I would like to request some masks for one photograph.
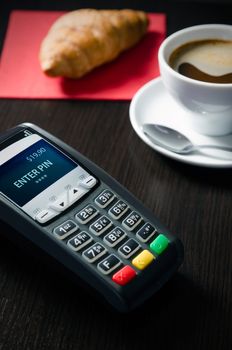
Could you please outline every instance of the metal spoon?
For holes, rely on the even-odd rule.
[[[174,129],[164,126],[156,124],[143,124],[143,130],[144,134],[154,143],[159,146],[165,149],[178,154],[189,154],[197,151],[199,152],[203,149],[212,149],[219,150],[228,151],[232,152],[232,146],[210,145],[203,144],[201,145],[196,145],[191,142],[187,137],[178,131]]]

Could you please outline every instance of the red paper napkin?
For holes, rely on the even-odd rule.
[[[23,98],[56,99],[130,100],[138,89],[148,81],[159,75],[157,56],[158,49],[165,36],[166,31],[165,18],[165,14],[149,14],[150,21],[149,30],[147,34],[137,46],[125,52],[114,61],[96,69],[84,77],[78,80],[65,79],[61,78],[51,78],[44,75],[41,71],[38,58],[38,54],[41,42],[51,25],[63,12],[31,11],[13,11],[11,14],[1,59],[0,68],[0,97],[5,98]]]

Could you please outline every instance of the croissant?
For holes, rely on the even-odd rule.
[[[126,9],[122,10],[108,10],[80,9],[66,14],[62,16],[53,24],[44,40],[42,41],[39,56],[41,67],[43,72],[50,76],[60,76],[72,78],[80,78],[92,70],[96,67],[113,60],[123,51],[133,46],[143,37],[147,30],[148,24],[148,17],[144,12]]]

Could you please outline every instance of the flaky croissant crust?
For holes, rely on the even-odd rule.
[[[49,76],[62,76],[72,78],[79,78],[81,77],[96,67],[113,60],[123,51],[135,45],[143,36],[147,32],[148,22],[147,16],[144,12],[126,9],[122,10],[106,10],[82,9],[65,14],[62,16],[53,24],[41,45],[39,56],[42,70]]]

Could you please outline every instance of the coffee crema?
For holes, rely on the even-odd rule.
[[[232,83],[232,40],[207,39],[207,40],[192,41],[184,44],[173,51],[169,59],[169,64],[174,70],[187,77],[197,80],[214,83],[225,84]]]

